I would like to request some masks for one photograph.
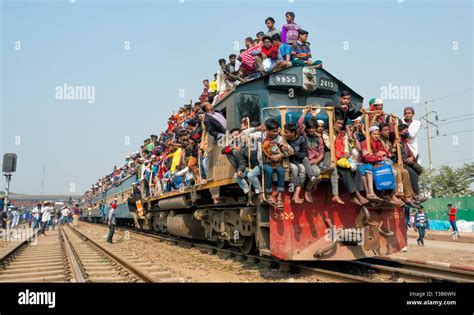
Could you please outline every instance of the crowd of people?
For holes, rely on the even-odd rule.
[[[383,112],[383,101],[379,99],[371,99],[368,109],[356,110],[351,103],[350,92],[342,91],[336,105],[329,101],[326,105],[335,108],[335,117],[333,128],[334,139],[330,139],[329,126],[322,120],[318,118],[319,111],[309,105],[304,109],[297,123],[288,123],[283,127],[276,119],[268,119],[263,126],[249,130],[247,125],[231,130],[231,136],[234,140],[252,136],[263,139],[261,146],[254,146],[251,150],[244,146],[230,144],[223,151],[235,167],[239,185],[245,193],[250,192],[249,181],[260,200],[279,207],[283,207],[283,198],[282,193],[285,189],[285,161],[289,162],[290,176],[289,191],[292,195],[292,203],[297,204],[313,202],[312,193],[324,177],[330,180],[332,191],[332,201],[339,204],[345,203],[339,195],[339,178],[351,197],[349,201],[357,205],[386,201],[401,207],[418,208],[426,198],[421,196],[418,181],[423,168],[418,163],[417,133],[420,127],[419,121],[413,119],[415,113],[413,107],[404,108],[404,119],[399,119]],[[392,177],[393,187],[389,189],[381,189],[376,192],[374,174],[381,165]],[[331,141],[335,152],[336,167],[331,165]],[[264,185],[257,180],[262,171]],[[273,187],[275,175],[277,184],[275,193]],[[401,154],[397,154],[398,141]],[[367,113],[368,122],[362,117]],[[370,140],[366,139],[368,128]],[[398,163],[399,156],[403,161]]]
[[[192,183],[204,183],[206,176],[207,164],[205,155],[206,140],[202,130],[207,129],[207,133],[215,137],[220,133],[225,133],[226,122],[224,117],[218,113],[213,111],[213,106],[231,92],[235,86],[269,73],[293,66],[304,66],[311,65],[317,68],[322,67],[322,61],[313,59],[308,39],[309,33],[296,24],[294,12],[285,12],[286,22],[279,31],[275,26],[275,19],[269,16],[265,21],[267,32],[259,31],[254,38],[249,36],[245,40],[245,49],[241,49],[239,54],[230,54],[227,60],[221,57],[218,61],[219,67],[212,80],[203,80],[204,89],[197,102],[185,105],[170,117],[167,130],[158,136],[153,134],[145,140],[139,151],[134,152],[126,157],[124,164],[119,167],[115,166],[111,173],[101,178],[85,193],[83,200],[89,199],[93,196],[106,191],[111,187],[133,174],[138,174],[142,193],[146,196],[164,193],[181,188]]]
[[[241,127],[230,130],[230,138],[227,134],[227,122],[224,115],[214,110],[214,105],[237,85],[270,72],[292,66],[305,66],[322,67],[321,61],[313,59],[308,39],[308,33],[295,23],[295,13],[286,12],[286,23],[280,32],[275,26],[275,20],[270,17],[266,19],[267,33],[258,32],[255,38],[248,37],[239,55],[230,54],[228,62],[222,58],[218,60],[219,68],[212,81],[203,80],[204,89],[197,102],[184,105],[168,119],[168,128],[159,135],[152,134],[145,140],[139,150],[126,157],[124,165],[120,167],[115,166],[112,173],[100,179],[83,197],[88,198],[106,190],[131,174],[137,174],[141,197],[157,196],[189,186],[205,183],[209,167],[207,158],[208,134],[218,139],[227,136],[221,152],[228,158],[235,170],[235,178],[245,194],[256,199],[249,198],[249,202],[265,202],[278,207],[283,207],[282,193],[285,189],[285,171],[284,164],[288,161],[290,169],[289,191],[293,194],[292,200],[296,205],[312,201],[312,193],[324,177],[330,180],[332,191],[332,201],[339,204],[345,204],[339,194],[339,179],[351,195],[350,202],[359,205],[386,200],[396,205],[417,208],[424,199],[420,194],[418,179],[422,169],[418,162],[417,134],[421,123],[414,119],[415,110],[410,107],[405,108],[402,119],[386,114],[383,109],[383,100],[372,98],[367,109],[356,110],[351,101],[351,94],[346,91],[341,91],[337,104],[331,103],[325,105],[335,107],[334,139],[330,139],[327,122],[318,119],[318,111],[309,106],[304,109],[298,122],[281,126],[276,119],[269,119],[261,126],[253,127],[243,118]],[[376,190],[374,172],[381,165],[389,165],[396,184],[392,189]],[[334,145],[337,167],[331,166],[331,141]],[[400,148],[402,161],[398,164],[397,144]],[[276,182],[277,192],[273,194],[274,178]],[[363,116],[367,112],[368,122]],[[370,139],[366,139],[368,128]],[[218,197],[214,202],[219,203]]]

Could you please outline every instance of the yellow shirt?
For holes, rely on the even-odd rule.
[[[168,155],[168,158],[171,158],[172,156],[171,172],[174,173],[179,165],[181,161],[181,154],[182,150],[183,149],[179,148],[172,154]]]
[[[217,88],[217,84],[216,81],[211,81],[209,85],[209,92],[216,92]]]

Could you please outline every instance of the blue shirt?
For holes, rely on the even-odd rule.
[[[278,60],[283,61],[285,61],[287,55],[291,55],[291,47],[289,44],[283,43],[285,44],[282,44],[278,51]]]

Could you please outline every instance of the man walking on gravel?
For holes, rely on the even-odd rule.
[[[115,212],[117,207],[116,203],[113,203],[108,215],[109,234],[108,235],[107,242],[112,243],[110,244],[114,243],[112,241],[115,229],[116,221],[116,217]]]

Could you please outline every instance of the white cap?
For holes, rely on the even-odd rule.
[[[369,129],[369,131],[370,133],[376,130],[379,130],[379,127],[375,125],[373,127],[372,125]]]
[[[373,103],[373,105],[383,105],[383,103],[382,99],[376,99]]]

